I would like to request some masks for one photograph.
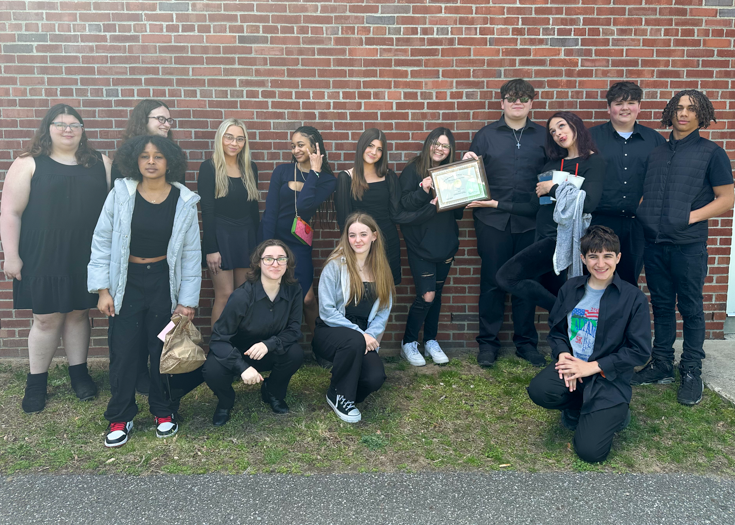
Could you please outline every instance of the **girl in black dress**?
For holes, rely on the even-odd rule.
[[[400,244],[396,223],[402,222],[401,189],[397,176],[394,171],[388,168],[388,145],[385,134],[377,128],[372,128],[365,131],[358,141],[353,168],[338,174],[335,204],[340,231],[343,231],[346,219],[351,213],[358,211],[368,214],[376,221],[384,237],[386,253],[395,285],[401,283]]]
[[[213,282],[215,295],[211,319],[212,327],[220,316],[232,292],[245,282],[250,264],[250,256],[257,244],[256,239],[259,219],[258,196],[258,168],[251,159],[247,131],[244,123],[237,119],[227,119],[219,127],[216,133],[212,158],[201,164],[198,179],[198,192],[201,198],[203,237],[203,257]]]
[[[61,336],[68,361],[72,387],[81,401],[94,398],[98,389],[87,372],[87,358],[90,334],[89,309],[97,304],[97,296],[87,292],[87,266],[90,256],[92,235],[110,185],[110,159],[89,147],[81,116],[69,105],[59,104],[49,110],[25,152],[13,162],[5,177],[0,214],[0,231],[5,258],[4,270],[6,277],[13,280],[13,300],[15,309],[32,309],[33,322],[28,338],[30,371],[22,404],[26,413],[40,412],[45,406],[48,370]]]

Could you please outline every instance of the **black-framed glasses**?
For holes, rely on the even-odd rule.
[[[77,123],[72,123],[68,124],[63,122],[52,122],[51,124],[58,130],[63,132],[68,128],[74,132],[78,132],[84,128],[83,124]]]
[[[173,126],[174,122],[174,118],[167,118],[163,116],[149,116],[148,119],[155,119],[159,121],[159,123],[163,124],[167,123],[171,126]]]
[[[287,264],[288,260],[288,257],[284,256],[275,258],[274,257],[266,256],[267,257],[262,257],[260,260],[266,265],[270,266],[274,264],[275,261],[278,265],[283,265]]]
[[[525,104],[526,103],[532,100],[532,98],[527,96],[517,97],[509,96],[507,96],[504,98],[507,102],[512,103],[517,102],[515,101],[520,100],[520,102]]]
[[[243,145],[246,143],[246,139],[244,136],[240,136],[236,137],[231,134],[227,133],[223,135],[224,142],[228,144],[235,142],[239,145]]]

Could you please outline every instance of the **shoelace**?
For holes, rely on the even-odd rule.
[[[159,425],[163,423],[171,423],[174,421],[173,420],[172,416],[167,416],[165,417],[156,417],[156,424]]]
[[[344,396],[338,394],[337,399],[337,403],[343,407],[344,407],[346,413],[348,413],[352,410],[356,408],[354,402],[346,399]]]
[[[418,351],[417,344],[412,344],[406,345],[406,353],[408,354],[415,355],[419,353]]]
[[[126,422],[112,422],[110,426],[110,432],[119,431],[125,431],[126,427]]]

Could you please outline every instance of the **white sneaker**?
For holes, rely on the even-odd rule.
[[[424,343],[425,354],[432,358],[433,362],[436,364],[446,364],[449,360],[436,340],[429,340]]]
[[[127,422],[116,422],[110,423],[104,443],[106,447],[111,448],[122,446],[128,441],[129,436],[133,429],[133,421]]]
[[[401,350],[400,354],[402,358],[406,359],[411,365],[416,366],[425,366],[426,362],[423,356],[419,353],[418,348],[418,342],[413,342],[405,344],[402,341],[401,346]]]
[[[170,437],[176,434],[178,430],[178,425],[175,420],[175,416],[172,414],[171,416],[163,417],[155,417],[156,431],[156,436],[159,438],[165,438]]]

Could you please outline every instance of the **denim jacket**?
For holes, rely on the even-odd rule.
[[[94,232],[92,243],[91,258],[88,267],[88,290],[93,294],[102,289],[108,289],[114,300],[115,314],[120,312],[127,280],[128,260],[130,253],[131,224],[138,182],[131,179],[117,179],[113,189],[108,195]],[[179,305],[194,308],[198,306],[201,283],[201,254],[199,228],[197,213],[197,203],[200,199],[198,195],[180,183],[172,183],[181,191],[177,202],[172,235],[167,248],[167,262],[169,266],[169,276],[172,311]]]
[[[375,301],[368,318],[368,328],[364,331],[345,317],[346,306],[352,299],[349,295],[350,287],[349,274],[344,257],[337,260],[333,260],[327,263],[321,273],[318,289],[319,295],[319,318],[330,327],[346,327],[370,335],[376,339],[385,329],[392,306],[392,296],[387,308],[379,309],[379,299]]]

